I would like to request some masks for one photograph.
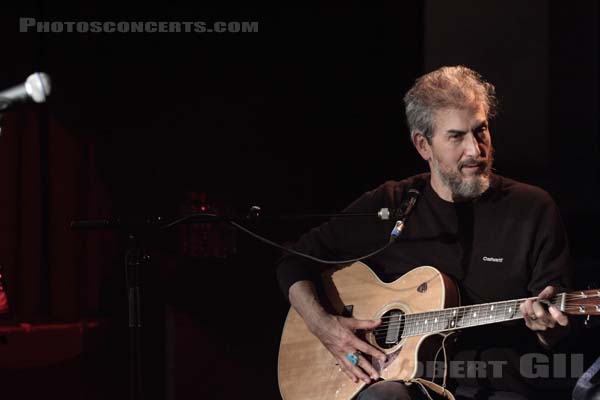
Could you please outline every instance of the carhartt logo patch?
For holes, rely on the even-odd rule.
[[[501,263],[503,262],[503,258],[499,258],[489,257],[484,256],[482,259],[484,260],[482,261],[491,262]]]

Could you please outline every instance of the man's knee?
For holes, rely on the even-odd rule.
[[[393,381],[380,381],[370,386],[359,394],[356,400],[410,400],[411,398],[408,389],[404,383]]]

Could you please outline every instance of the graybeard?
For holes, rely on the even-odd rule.
[[[454,201],[465,201],[477,198],[489,188],[490,182],[491,160],[487,164],[485,169],[479,173],[469,178],[464,178],[459,171],[446,171],[439,167],[439,164],[435,158],[433,165],[440,177],[443,184],[450,189]]]

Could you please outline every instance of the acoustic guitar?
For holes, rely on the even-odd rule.
[[[442,336],[459,329],[514,320],[523,318],[518,307],[527,298],[459,307],[459,291],[451,279],[433,267],[423,266],[412,270],[393,282],[384,284],[364,263],[357,262],[346,267],[325,272],[322,277],[321,301],[330,312],[359,319],[382,319],[382,324],[375,329],[364,333],[363,339],[387,355],[386,361],[371,360],[373,365],[383,379],[410,381],[417,376],[419,360],[424,361],[439,348]],[[278,363],[278,378],[280,391],[284,400],[351,400],[366,384],[361,381],[354,383],[340,370],[331,354],[309,330],[298,313],[291,307],[286,319],[281,339]],[[559,294],[546,302],[554,305],[564,313],[578,315],[600,314],[600,290],[586,290]]]

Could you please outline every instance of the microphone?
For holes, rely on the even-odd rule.
[[[12,87],[0,92],[0,111],[3,111],[18,103],[24,103],[30,101],[37,103],[41,103],[45,102],[51,91],[51,85],[49,76],[45,73],[41,72],[36,72],[27,77],[26,81],[22,84]]]
[[[390,210],[386,209],[381,209],[378,214],[379,218],[386,220],[392,216],[397,219],[395,225],[390,234],[390,244],[394,242],[398,238],[405,228],[405,222],[407,218],[412,211],[417,201],[421,191],[424,187],[424,179],[417,178],[413,182],[410,188],[407,192],[399,208]]]
[[[395,209],[382,208],[378,213],[378,217],[382,220],[388,220],[392,218],[404,220],[411,213],[413,208],[415,205],[420,194],[419,190],[412,188],[407,192],[405,200],[402,203],[399,208]]]

